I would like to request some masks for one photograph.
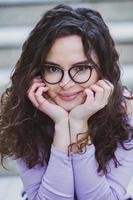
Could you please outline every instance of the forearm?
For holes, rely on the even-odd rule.
[[[100,173],[97,172],[98,164],[95,157],[95,148],[93,144],[89,146],[88,145],[86,153],[82,154],[73,154],[72,160],[73,162],[74,179],[76,191],[78,198],[78,200],[90,199],[95,200],[95,199],[100,200],[124,200],[124,197],[126,193],[126,189],[128,185],[132,175],[132,161],[131,152],[123,150],[117,150],[116,154],[118,155],[118,160],[120,159],[121,166],[117,168],[115,168],[113,161],[114,160],[111,160],[107,167],[109,166],[107,176],[102,173],[98,174]]]
[[[52,146],[50,159],[49,162],[45,175],[43,177],[41,185],[38,192],[36,200],[40,200],[40,197],[42,197],[42,199],[48,198],[49,197],[50,199],[67,200],[73,200],[74,191],[73,174],[71,162],[71,158],[64,152],[57,149],[56,147]],[[64,174],[65,176],[65,181],[64,178]]]
[[[57,124],[55,124],[55,130],[53,142],[53,145],[59,149],[60,150],[64,152],[68,152],[68,147],[70,144],[70,136],[71,138],[69,127],[68,120],[65,120]]]
[[[52,145],[50,158],[47,166],[45,163],[44,166],[38,165],[30,169],[27,167],[25,162],[20,160],[17,161],[18,166],[18,170],[22,179],[27,196],[29,200],[44,200],[48,199],[69,200],[73,200],[74,190],[73,177],[73,173],[72,169],[71,160],[67,153],[61,151]],[[63,178],[65,173],[65,182]]]

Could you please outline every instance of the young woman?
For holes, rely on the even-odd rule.
[[[32,31],[23,46],[21,56],[17,63],[13,74],[11,87],[6,90],[2,97],[1,104],[2,103],[0,125],[0,148],[2,164],[5,156],[11,156],[17,160],[18,169],[23,182],[26,193],[29,200],[71,200],[75,199],[82,200],[122,200],[126,199],[126,190],[133,174],[133,155],[132,100],[129,99],[131,95],[122,85],[120,79],[120,69],[118,63],[119,57],[107,26],[98,12],[87,8],[80,8],[74,9],[68,6],[63,5],[59,5],[47,12]]]

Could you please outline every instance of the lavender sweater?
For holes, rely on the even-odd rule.
[[[117,158],[122,165],[117,168],[116,169],[112,160],[110,160],[108,167],[109,171],[107,175],[101,175],[97,173],[98,164],[95,158],[95,148],[93,144],[87,147],[86,153],[82,154],[72,154],[68,157],[67,153],[63,152],[52,145],[50,159],[48,165],[45,163],[43,167],[39,165],[34,166],[32,169],[28,169],[24,161],[20,159],[17,160],[18,169],[24,185],[24,188],[27,194],[29,200],[74,200],[74,192],[76,193],[78,200],[125,200],[126,190],[128,185],[133,175],[133,150],[127,151],[120,146],[119,145],[115,153]],[[125,145],[128,147],[133,147],[133,141],[132,141]],[[133,125],[133,118],[131,118],[131,122]]]

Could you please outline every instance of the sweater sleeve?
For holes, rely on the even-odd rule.
[[[40,166],[42,165],[37,165],[30,169],[26,166],[26,163],[22,160],[18,159],[17,162],[18,170],[20,174],[28,199],[29,200],[51,200],[55,199],[62,200],[73,200],[74,193],[73,174],[71,162],[71,157],[68,156],[67,153],[61,151],[54,146],[52,145],[50,158],[48,164],[49,165]]]
[[[113,159],[112,161],[111,159],[108,165],[108,171],[107,175],[101,175],[97,173],[98,164],[95,158],[95,148],[93,144],[89,146],[87,146],[87,151],[83,154],[73,154],[73,163],[74,179],[75,183],[75,187],[78,199],[79,200],[96,200],[94,199],[101,200],[125,200],[124,196],[125,196],[127,191],[126,190],[131,179],[133,175],[133,149],[129,150],[125,150],[119,145],[115,153],[117,158],[121,165],[116,168],[114,165]],[[129,141],[131,142],[126,143],[126,147],[133,147],[133,141]]]

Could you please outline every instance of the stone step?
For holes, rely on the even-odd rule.
[[[1,177],[0,178],[0,200],[23,200],[25,199],[21,197],[21,194],[23,190],[23,185],[21,180],[19,176],[3,176]]]
[[[60,2],[61,4],[62,0],[57,0],[59,1],[55,0],[36,0],[38,1],[34,0],[0,0],[0,5],[9,5],[7,6],[12,5],[21,5],[36,4],[34,5],[39,4],[45,4],[56,3],[54,2],[58,3],[57,2],[59,3]],[[73,0],[65,0],[67,1],[62,1],[65,2],[73,2]],[[76,2],[82,2],[82,0],[76,0]],[[100,1],[98,0],[94,0],[95,2]],[[91,2],[91,0],[88,0],[88,2]],[[103,1],[105,0],[100,0],[102,2]]]
[[[20,47],[24,41],[28,36],[33,27],[29,26],[31,27],[26,26],[22,26],[16,27],[17,26],[13,27],[1,27],[0,30],[0,48],[5,48]],[[115,23],[107,23],[108,26],[110,30],[111,34],[113,38],[116,42],[117,43],[128,43],[133,44],[133,22],[123,22],[119,23],[113,22]]]
[[[0,5],[0,26],[21,26],[28,25],[26,26],[34,25],[40,18],[45,12],[47,10],[60,3],[62,3],[62,1],[36,1],[37,2],[28,0],[26,4],[26,0],[15,2],[10,0],[6,1],[2,0]],[[94,9],[100,12],[106,21],[128,21],[132,22],[133,20],[133,1],[128,0],[124,1],[91,1],[85,0],[87,1],[63,1],[64,2],[68,5],[72,5],[74,7],[86,7]]]
[[[19,48],[7,48],[9,49],[4,48],[2,49],[0,49],[0,60],[1,60],[0,65],[0,69],[3,68],[1,69],[5,68],[4,69],[11,67],[12,69],[15,65],[20,56],[21,52],[21,49]],[[131,44],[117,44],[116,47],[118,51],[120,58],[120,63],[125,65],[128,64],[132,64],[133,62],[133,45]]]
[[[14,176],[18,175],[18,171],[16,165],[16,161],[14,160],[10,160],[12,159],[8,158],[4,166],[6,167],[6,169],[4,168],[0,165],[0,177],[3,176]]]

